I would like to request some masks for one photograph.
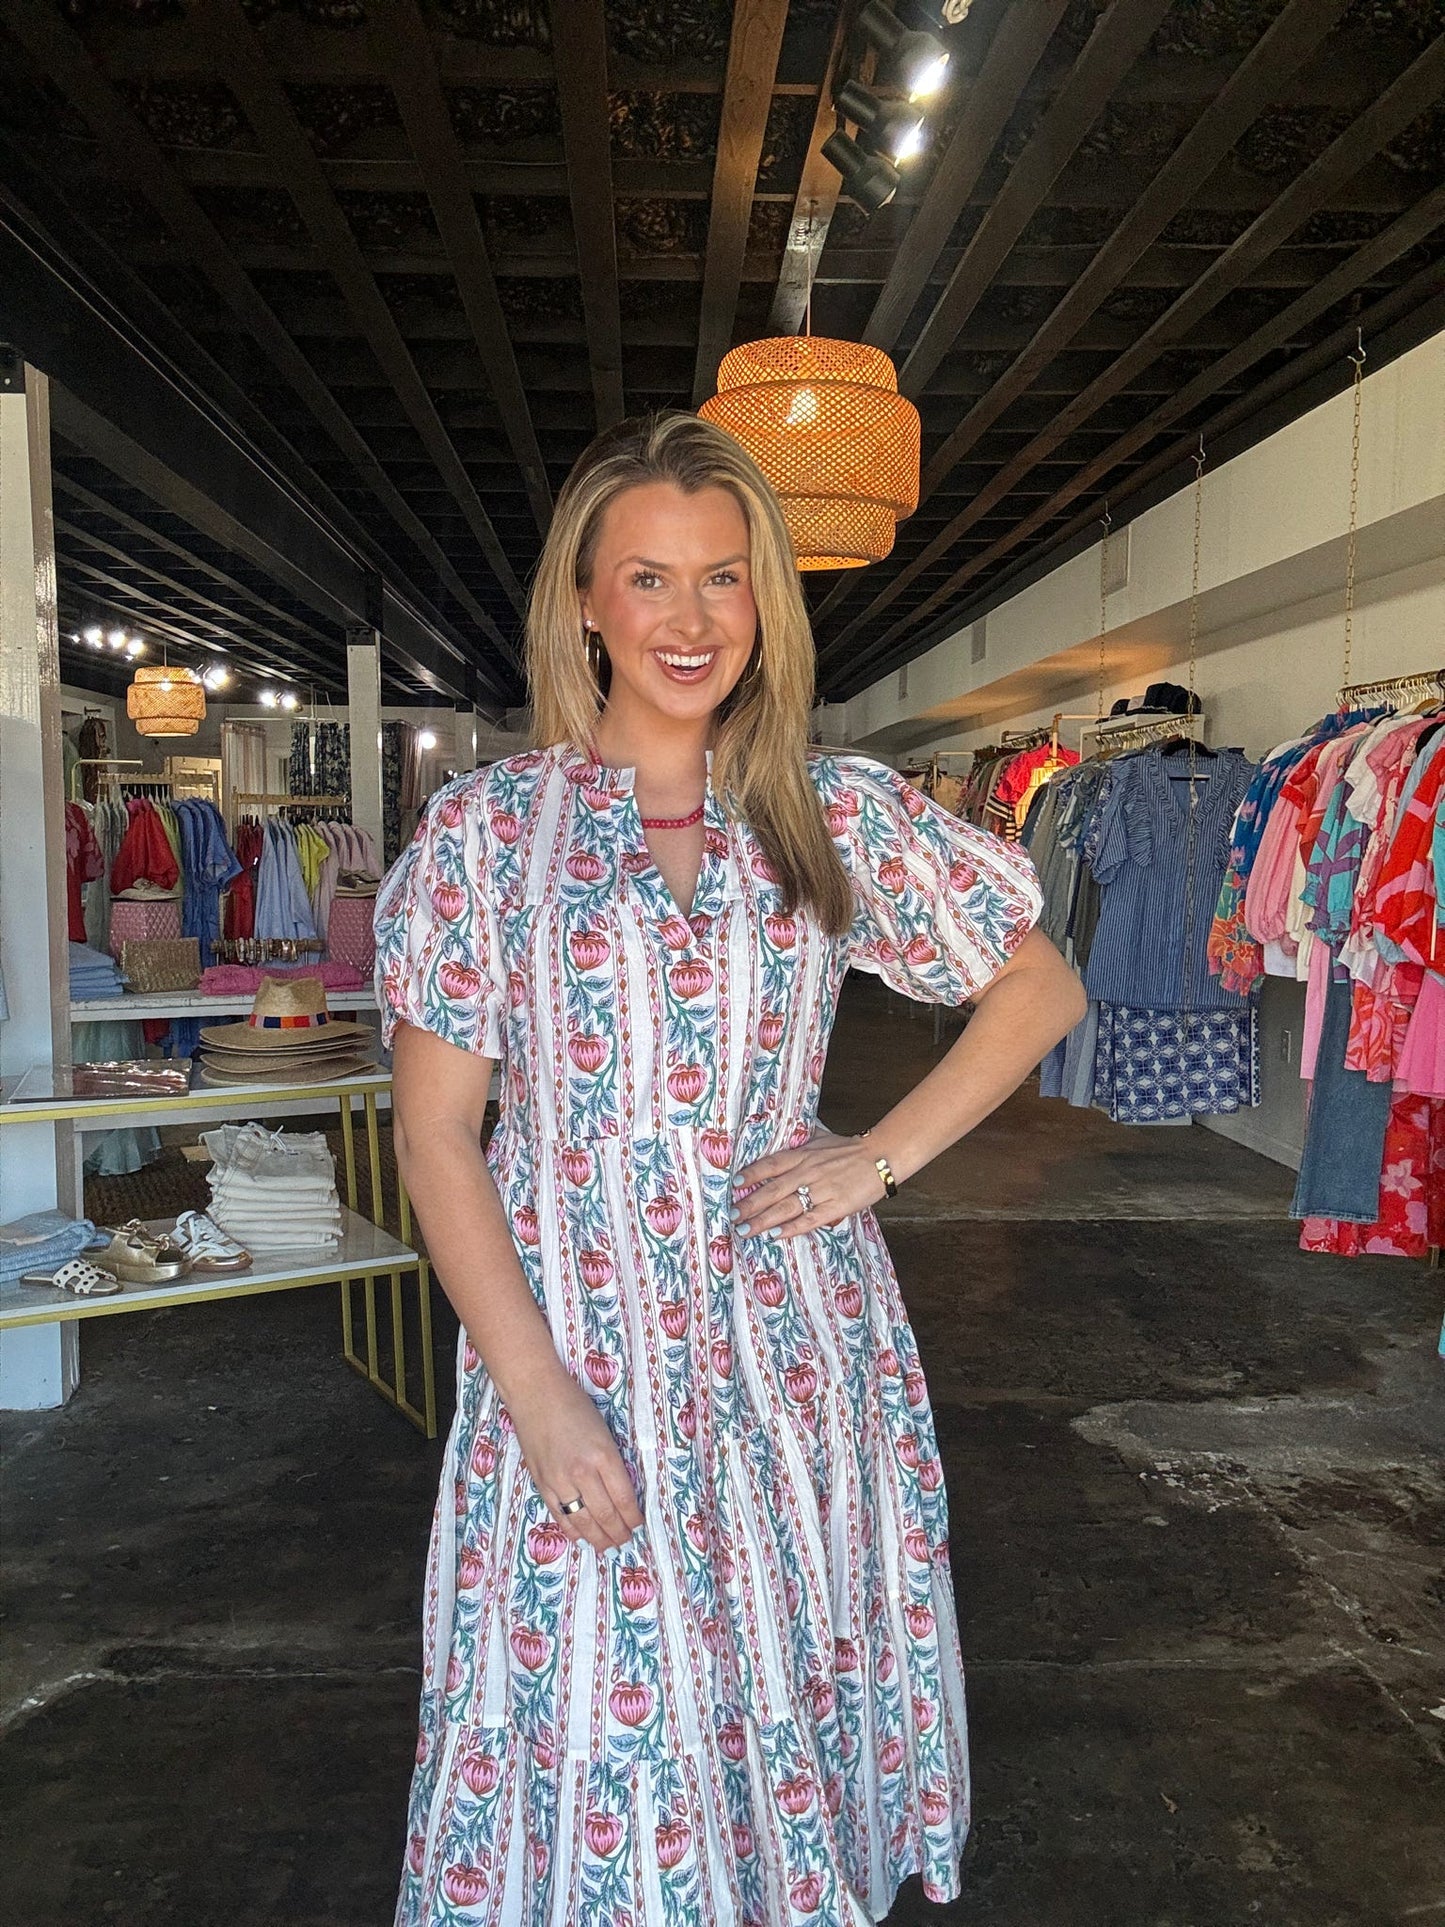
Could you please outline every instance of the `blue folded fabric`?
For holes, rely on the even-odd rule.
[[[105,1242],[89,1219],[74,1219],[55,1209],[43,1209],[0,1226],[0,1284],[13,1282],[28,1271],[52,1271],[97,1242]]]
[[[72,1000],[84,1000],[113,996],[123,992],[127,980],[111,956],[88,945],[72,941],[69,945],[69,993]]]

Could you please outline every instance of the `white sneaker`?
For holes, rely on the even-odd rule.
[[[189,1209],[180,1215],[170,1236],[172,1242],[183,1249],[195,1270],[233,1271],[241,1269],[251,1264],[251,1253],[220,1228],[209,1214]]]

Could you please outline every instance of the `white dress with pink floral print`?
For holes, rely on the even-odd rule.
[[[466,1341],[428,1563],[422,1714],[397,1927],[847,1927],[883,1918],[902,1879],[917,1870],[935,1900],[954,1896],[970,1810],[963,1687],[948,1561],[946,1502],[926,1385],[891,1263],[872,1212],[792,1240],[732,1235],[732,1173],[811,1132],[842,976],[852,965],[919,1000],[957,1005],[991,981],[1038,916],[1038,888],[1023,853],[944,813],[886,767],[858,758],[810,755],[810,771],[859,905],[844,939],[785,909],[760,844],[708,788],[703,862],[690,915],[680,914],[648,852],[627,772],[558,745],[499,763],[440,790],[377,900],[377,979],[389,1032],[399,1018],[502,1065],[503,1101],[488,1155],[524,1271],[565,1361],[605,1415],[639,1495],[645,1522],[627,1547],[601,1557],[564,1539],[533,1486],[497,1391]]]

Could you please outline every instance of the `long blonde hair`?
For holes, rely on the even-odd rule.
[[[560,493],[532,588],[526,627],[527,664],[537,746],[566,742],[589,751],[605,697],[587,657],[580,596],[589,585],[603,513],[622,491],[646,483],[666,481],[689,495],[710,487],[726,487],[740,504],[749,528],[751,579],[759,617],[758,643],[748,668],[719,710],[713,753],[713,787],[733,814],[745,819],[763,847],[789,911],[805,905],[832,936],[846,933],[855,909],[850,878],[831,839],[805,761],[809,716],[814,700],[816,653],[783,513],[763,474],[739,443],[725,431],[689,413],[666,412],[622,421],[596,438],[582,454]]]

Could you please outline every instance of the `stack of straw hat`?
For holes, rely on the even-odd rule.
[[[286,978],[262,977],[250,1015],[243,1021],[200,1029],[201,1078],[207,1084],[250,1083],[318,1083],[330,1081],[372,1067],[376,1031],[354,1020],[334,1018],[328,1011],[324,986],[318,978],[304,975]]]

